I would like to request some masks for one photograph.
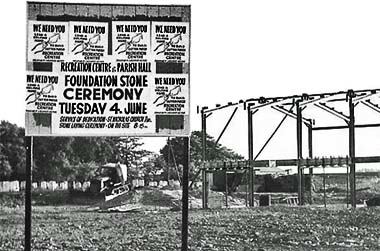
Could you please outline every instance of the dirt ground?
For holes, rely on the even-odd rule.
[[[268,207],[259,207],[251,209],[190,210],[189,240],[190,250],[312,250],[380,250],[380,208],[361,208],[354,211],[336,207],[330,207],[326,209],[319,207],[291,207],[279,205]],[[33,206],[33,250],[179,250],[181,243],[181,211],[162,211],[156,210],[121,213],[109,213],[89,212],[85,206]],[[0,212],[0,250],[22,250],[24,234],[24,213],[23,208],[13,208],[1,207]]]

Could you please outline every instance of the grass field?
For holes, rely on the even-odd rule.
[[[189,242],[190,250],[365,250],[380,250],[380,210],[376,208],[363,208],[353,211],[335,206],[330,208],[273,206],[250,209],[238,209],[196,210],[190,211]],[[34,206],[33,211],[33,250],[179,250],[181,242],[181,212],[165,211],[131,212],[127,213],[108,213],[88,212],[84,206]],[[0,212],[0,250],[22,250],[24,234],[24,213],[23,208],[15,208],[1,207]]]

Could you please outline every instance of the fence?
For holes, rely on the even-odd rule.
[[[248,205],[248,183],[246,173],[239,171],[215,171],[208,174],[209,178],[208,203],[209,208],[240,207]],[[305,201],[308,203],[321,205],[330,204],[350,204],[349,189],[349,182],[347,173],[314,173],[312,180],[310,175],[306,174],[304,178],[305,196]],[[254,186],[254,201],[255,205],[261,205],[260,200],[265,197],[270,197],[271,204],[283,204],[298,205],[297,188],[297,175],[255,175]],[[380,172],[356,172],[356,190],[358,203],[362,204],[376,194],[380,193]]]
[[[240,207],[248,206],[249,202],[248,181],[248,172],[241,170],[234,170],[232,171],[215,171],[212,173],[208,173],[209,178],[208,203],[208,208]],[[257,174],[254,178],[254,202],[253,200],[254,205],[281,204],[296,204],[297,200],[288,200],[291,198],[296,198],[297,194],[297,175],[281,175]],[[310,177],[305,177],[306,184],[310,184]]]
[[[90,185],[89,181],[84,182],[72,181],[65,181],[61,182],[51,181],[42,181],[38,182],[32,182],[32,190],[37,191],[63,191],[70,190],[85,191],[89,189]],[[140,179],[134,179],[131,184],[135,187],[142,187],[146,185],[152,187],[159,187],[159,188],[168,186],[180,188],[180,182],[175,180],[163,181],[151,181],[145,184],[144,180]],[[26,185],[25,181],[0,181],[0,192],[17,192],[24,191]]]
[[[85,182],[69,181],[58,182],[54,181],[43,181],[39,182],[33,182],[32,185],[32,190],[37,191],[55,191],[59,190],[63,191],[71,189],[76,190],[80,190],[84,191],[88,189],[90,187],[90,183],[89,181]],[[26,182],[24,181],[0,181],[0,192],[18,192],[23,191],[25,190]]]
[[[347,174],[342,173],[338,174],[333,174],[315,174],[313,178],[312,196],[314,204],[350,204],[349,183],[349,179]],[[356,173],[356,199],[358,204],[362,204],[373,196],[373,194],[378,194],[380,191],[380,172],[372,173],[368,172],[366,173]],[[306,192],[306,201],[309,201],[310,193]]]

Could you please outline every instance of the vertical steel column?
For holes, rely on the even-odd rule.
[[[350,189],[349,187],[350,185],[350,167],[347,163],[346,170],[346,200],[347,208],[349,208],[350,202],[350,191],[349,193]]]
[[[252,129],[253,131],[252,120],[252,112],[250,107],[249,105],[247,109],[248,113],[248,151],[249,171],[249,206],[252,207],[254,206],[254,184],[253,155],[253,134]]]
[[[202,208],[204,209],[208,208],[208,186],[207,173],[205,169],[206,153],[207,149],[206,148],[206,139],[207,135],[206,128],[206,115],[202,109],[201,113],[202,129],[202,160],[203,164],[202,177]]]
[[[349,90],[347,94],[348,95],[349,111],[349,157],[351,158],[350,173],[350,179],[351,201],[351,206],[356,209],[356,173],[355,152],[355,106],[353,100],[354,94],[352,90]]]
[[[301,166],[300,161],[302,158],[302,109],[299,104],[300,100],[296,102],[297,122],[297,161],[298,184],[298,195],[299,205],[304,205],[303,196],[303,184],[302,170]]]
[[[32,218],[32,207],[31,203],[32,197],[31,191],[32,187],[32,180],[33,158],[33,137],[25,137],[25,144],[27,157],[26,160],[26,176],[25,199],[25,233],[24,231],[25,237],[25,251],[30,251],[31,249],[31,240]]]
[[[310,159],[313,158],[313,135],[312,124],[308,125],[308,154]],[[310,181],[309,188],[309,197],[310,195],[309,203],[312,204],[313,204],[313,168],[311,168],[313,167],[309,168],[309,177]]]
[[[225,170],[224,169],[225,179],[225,205],[227,209],[228,207],[228,175],[226,166],[226,162],[224,162],[224,166]]]
[[[323,165],[323,197],[324,205],[325,209],[327,207],[326,196],[326,178],[325,165]]]
[[[246,207],[250,206],[249,205],[249,188],[248,177],[248,173],[246,169],[245,170],[245,182],[246,186],[245,193],[246,191],[245,197]]]
[[[187,251],[188,249],[188,208],[189,186],[189,177],[190,155],[190,141],[189,137],[184,137],[184,165],[183,169],[182,186],[182,247],[181,251]]]

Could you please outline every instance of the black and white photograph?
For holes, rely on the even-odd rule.
[[[0,17],[3,36],[1,40],[0,131],[0,250],[79,250],[154,251],[159,250],[208,251],[380,250],[380,2],[351,0],[227,1],[172,0],[133,1],[129,0],[29,1],[21,0],[4,3]]]

